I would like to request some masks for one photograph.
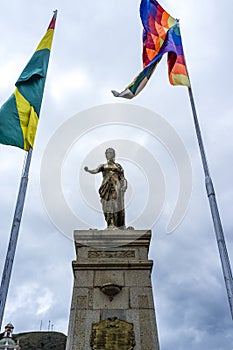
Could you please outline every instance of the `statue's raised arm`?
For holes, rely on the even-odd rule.
[[[121,165],[115,162],[115,150],[111,148],[108,148],[105,153],[107,161],[107,163],[99,165],[96,169],[90,170],[87,166],[83,169],[91,174],[96,174],[102,171],[103,180],[99,190],[103,211],[107,225],[107,229],[117,229],[115,228],[124,229],[125,227],[125,217],[124,198],[124,194],[127,188],[127,181],[124,175],[124,171]]]
[[[99,166],[95,169],[92,170],[90,169],[86,166],[84,168],[85,171],[90,173],[91,174],[96,174],[100,172],[101,171],[101,167],[104,165],[101,165]]]

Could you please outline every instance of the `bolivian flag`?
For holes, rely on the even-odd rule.
[[[57,11],[55,11],[46,33],[37,47],[35,52],[26,66],[15,84],[16,88],[15,92],[10,97],[3,105],[0,110],[0,143],[18,147],[28,151],[33,146],[38,122],[43,95],[47,71],[55,26]]]

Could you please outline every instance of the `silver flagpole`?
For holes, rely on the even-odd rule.
[[[196,133],[200,150],[201,156],[205,177],[205,181],[206,189],[213,221],[215,233],[219,251],[222,268],[226,287],[230,309],[231,315],[233,320],[233,280],[230,262],[225,242],[223,229],[218,209],[213,183],[210,174],[205,153],[201,132],[197,116],[193,94],[191,87],[189,87],[188,90],[192,109]]]
[[[28,152],[25,165],[21,179],[18,195],[12,226],[11,231],[9,244],[5,261],[4,269],[2,275],[2,279],[0,289],[0,329],[1,329],[3,318],[6,301],[9,287],[12,269],[17,243],[20,225],[21,220],[23,211],[28,180],[29,169],[32,155],[32,148],[30,148]]]

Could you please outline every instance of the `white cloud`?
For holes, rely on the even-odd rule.
[[[53,303],[54,297],[53,293],[46,287],[41,286],[39,283],[37,285],[35,282],[31,283],[27,282],[23,282],[19,289],[15,289],[13,295],[11,294],[13,302],[9,303],[6,309],[6,314],[8,314],[11,320],[17,308],[22,313],[24,309],[27,314],[33,312],[41,317],[50,309]]]
[[[84,69],[76,69],[64,70],[63,68],[62,72],[56,73],[56,80],[51,81],[48,85],[48,89],[52,97],[55,101],[55,103],[63,104],[65,100],[71,96],[79,94],[80,91],[87,90],[91,83],[90,77]]]

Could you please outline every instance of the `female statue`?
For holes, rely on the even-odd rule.
[[[111,229],[116,228],[125,228],[125,217],[124,198],[124,194],[127,188],[127,182],[124,176],[124,171],[121,165],[115,162],[115,150],[112,148],[108,148],[105,153],[107,162],[108,163],[99,165],[95,170],[89,170],[88,167],[84,167],[84,170],[92,174],[96,174],[102,171],[103,179],[102,183],[99,189],[100,198],[101,198],[102,207],[107,224],[107,228]]]

